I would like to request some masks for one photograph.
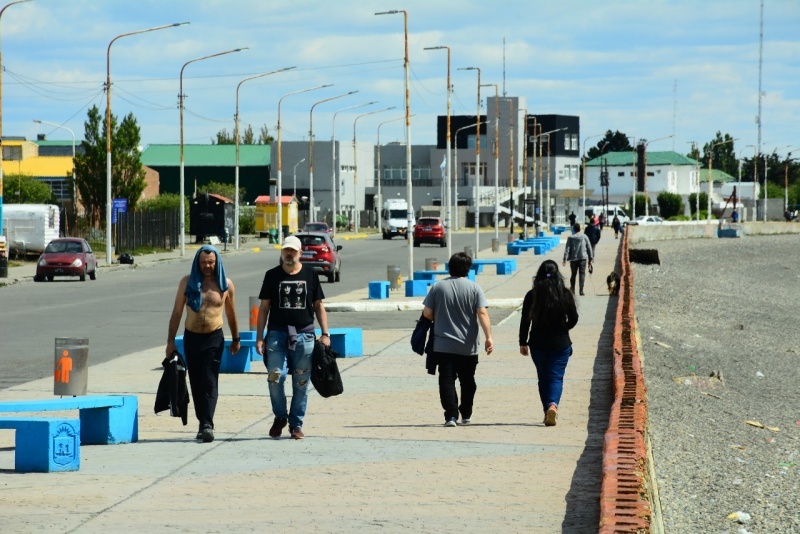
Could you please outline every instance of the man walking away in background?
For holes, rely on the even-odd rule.
[[[423,317],[433,321],[433,352],[439,368],[439,384],[440,400],[443,407],[446,427],[456,427],[460,411],[462,425],[470,424],[472,415],[474,397],[477,389],[474,375],[478,361],[479,325],[486,337],[484,345],[487,355],[493,351],[493,342],[486,298],[480,286],[466,278],[472,265],[472,259],[466,254],[461,252],[453,255],[448,264],[450,277],[435,283],[424,300]],[[461,403],[459,407],[455,383],[457,377],[461,387]]]
[[[596,244],[598,243],[601,236],[601,230],[595,222],[591,221],[587,226],[585,230],[585,234],[588,238],[591,245],[592,252],[592,256],[594,256]]]
[[[563,266],[569,261],[571,270],[570,285],[570,289],[574,295],[575,289],[576,274],[580,274],[579,284],[580,296],[584,295],[585,274],[587,263],[591,266],[594,256],[591,243],[585,233],[581,233],[580,223],[576,223],[573,227],[573,234],[567,238],[563,260]]]

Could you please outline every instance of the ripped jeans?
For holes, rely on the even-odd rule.
[[[275,417],[287,419],[291,428],[302,427],[304,417],[306,410],[308,393],[310,381],[310,374],[315,337],[313,333],[298,333],[297,344],[294,351],[289,351],[287,344],[288,333],[279,331],[268,331],[265,344],[266,352],[264,360],[268,373],[268,386],[272,408]],[[287,415],[287,401],[284,386],[287,374],[291,374],[292,382],[292,397],[290,409]]]

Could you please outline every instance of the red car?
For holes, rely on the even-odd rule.
[[[423,217],[418,220],[414,229],[414,246],[418,247],[423,243],[428,243],[439,244],[440,247],[445,247],[447,243],[446,231],[441,218],[437,217]]]
[[[339,252],[343,247],[335,245],[332,238],[326,233],[318,232],[305,232],[294,235],[301,241],[302,247],[300,260],[303,264],[314,268],[318,274],[324,274],[327,278],[329,283],[340,282],[341,258]]]
[[[310,222],[306,223],[302,231],[312,233],[317,232],[331,234],[333,229],[323,222]]]
[[[66,276],[79,277],[81,281],[85,281],[87,274],[91,280],[95,280],[97,273],[97,262],[96,257],[89,244],[86,240],[79,238],[58,238],[50,241],[38,261],[34,281],[39,282],[45,279],[52,281],[55,276]]]

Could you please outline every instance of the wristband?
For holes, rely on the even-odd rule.
[[[240,337],[234,337],[233,339],[232,337],[232,342],[235,343],[240,343],[241,340]]]
[[[320,336],[320,337],[325,336],[330,338],[330,335],[327,333],[322,333]]]

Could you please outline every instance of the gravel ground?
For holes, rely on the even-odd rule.
[[[754,236],[737,239],[691,239],[637,244],[634,248],[659,250],[661,265],[634,265],[635,310],[639,326],[649,407],[650,435],[666,531],[672,533],[800,533],[800,335],[797,306],[800,295],[800,236]],[[736,511],[751,515],[743,524],[727,517]],[[713,372],[721,376],[721,382],[709,377]]]

